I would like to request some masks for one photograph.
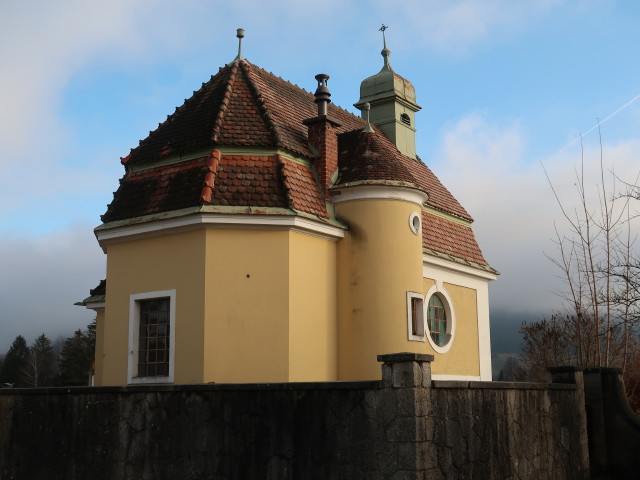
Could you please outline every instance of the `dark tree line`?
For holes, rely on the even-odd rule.
[[[79,328],[72,337],[52,344],[51,340],[43,333],[29,347],[23,335],[17,335],[0,364],[0,385],[7,387],[37,387],[79,385],[88,385],[93,366],[95,347],[95,320],[83,331]]]

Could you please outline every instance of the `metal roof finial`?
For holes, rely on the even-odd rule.
[[[370,123],[369,115],[371,106],[367,101],[363,106],[363,110],[364,109],[366,113],[366,117],[367,125],[365,128],[363,128],[362,132],[367,133],[373,133],[374,131]]]
[[[244,38],[244,29],[238,27],[236,36],[239,40],[238,49],[238,53],[236,57],[233,62],[238,62],[242,60],[243,60],[241,48],[242,46],[242,38]]]
[[[389,27],[383,24],[382,25],[379,30],[380,31],[382,32],[383,36],[383,49],[381,53],[384,59],[384,63],[383,70],[391,70],[391,67],[389,62],[389,58],[391,51],[387,48],[386,43],[386,41],[385,30],[389,28]]]

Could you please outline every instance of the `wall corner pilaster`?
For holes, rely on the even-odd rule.
[[[424,479],[428,469],[437,467],[437,453],[430,441],[433,437],[433,427],[429,421],[429,410],[431,382],[431,371],[430,364],[433,360],[433,355],[410,353],[399,353],[395,354],[378,355],[377,360],[382,363],[381,404],[382,411],[380,416],[379,435],[380,441],[388,451],[398,452],[394,455],[395,461],[392,465],[385,464],[385,478]]]

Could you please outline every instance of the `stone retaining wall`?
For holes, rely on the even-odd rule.
[[[430,367],[431,356],[414,354],[382,355],[382,382],[229,385],[192,385],[0,390],[0,479],[60,479],[331,479],[548,478],[588,478],[589,469],[581,371],[564,372],[558,379],[567,383],[546,385],[491,382],[444,382],[431,380]]]

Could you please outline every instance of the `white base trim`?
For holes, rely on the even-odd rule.
[[[460,375],[438,374],[432,374],[432,380],[443,380],[466,381],[480,381],[482,380],[480,376],[466,375]]]

